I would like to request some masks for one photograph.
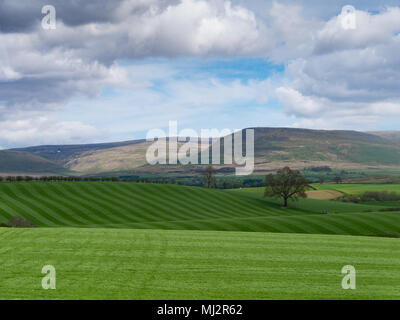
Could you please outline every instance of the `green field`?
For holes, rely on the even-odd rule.
[[[0,250],[0,299],[224,299],[355,299],[378,298],[383,299],[400,298],[400,270],[399,239],[386,237],[400,234],[400,212],[383,212],[384,205],[356,204],[322,200],[304,199],[290,204],[290,209],[281,208],[280,200],[263,198],[262,189],[214,190],[186,186],[112,182],[18,182],[14,183],[0,183],[0,222],[5,222],[15,215],[35,221],[41,228],[33,229],[0,228],[1,245]],[[49,263],[57,268],[57,290],[46,291],[41,288],[41,268]],[[346,264],[355,265],[357,272],[357,290],[342,290],[340,269]],[[325,209],[329,214],[321,214]]]
[[[343,193],[354,194],[361,194],[367,191],[376,191],[380,192],[383,191],[392,192],[396,192],[400,193],[400,184],[352,184],[314,184],[312,185],[315,189],[320,190],[335,190],[339,191]],[[233,189],[229,191],[236,192],[241,192],[252,193],[257,194],[261,196],[264,191],[264,187],[258,187],[254,188],[249,188]]]
[[[315,184],[314,187],[320,190],[337,190],[349,194],[360,194],[369,191],[379,191],[396,192],[400,193],[400,184],[327,184],[319,185]]]
[[[400,255],[393,254],[400,251],[400,242],[396,239],[367,237],[231,232],[196,231],[124,230],[106,229],[44,229],[4,229],[0,231],[1,243],[1,264],[0,299],[9,299],[220,299],[400,299]],[[348,263],[357,269],[357,290],[342,290],[341,285],[341,268]],[[41,288],[42,266],[52,264],[57,270],[57,290],[45,290]]]
[[[20,182],[20,183],[0,183],[0,222],[4,222],[16,215],[30,219],[42,227],[83,227],[190,230],[243,231],[324,234],[365,235],[400,233],[400,213],[392,212],[379,212],[380,207],[366,205],[307,199],[292,203],[290,209],[281,208],[279,201],[264,198],[257,194],[235,191],[210,190],[203,188],[166,185],[128,183],[96,182]],[[321,215],[322,210],[326,210],[331,214]]]

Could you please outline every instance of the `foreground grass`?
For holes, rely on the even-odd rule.
[[[39,229],[0,229],[0,299],[400,299],[400,239],[368,237],[228,232],[142,230],[43,228]],[[357,270],[357,290],[343,290],[341,286],[341,267],[352,264]],[[52,264],[57,270],[57,290],[45,290],[41,288],[42,266]]]

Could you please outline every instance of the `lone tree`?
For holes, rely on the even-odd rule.
[[[216,181],[215,176],[215,172],[214,168],[210,165],[206,167],[202,174],[202,177],[204,185],[205,186],[208,188],[211,188],[215,186]]]
[[[283,198],[284,202],[284,207],[288,207],[288,199],[292,199],[297,200],[299,197],[306,198],[307,196],[305,192],[310,187],[307,179],[301,175],[299,171],[295,170],[291,170],[289,167],[285,167],[279,170],[278,170],[276,175],[267,175],[265,182],[266,183],[265,196],[277,197],[278,198]]]
[[[343,182],[342,177],[338,175],[339,176],[335,176],[334,178],[334,182],[337,184],[341,184]]]

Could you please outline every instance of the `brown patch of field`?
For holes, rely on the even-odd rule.
[[[336,199],[344,195],[340,192],[335,190],[312,190],[314,191],[310,191],[306,192],[308,198],[312,199],[323,200],[331,200]]]

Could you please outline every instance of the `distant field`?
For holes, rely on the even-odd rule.
[[[0,251],[1,266],[0,299],[400,299],[400,255],[394,254],[400,251],[400,239],[369,237],[231,232],[90,229],[41,228],[37,229],[0,229],[1,246]],[[357,272],[357,290],[342,290],[341,285],[342,277],[341,268],[347,264],[353,265]],[[42,267],[49,264],[56,268],[57,275],[56,290],[45,290],[41,289]]]
[[[13,216],[19,216],[30,219],[42,227],[117,228],[150,229],[241,231],[299,233],[326,234],[368,235],[400,233],[400,212],[379,212],[384,206],[361,205],[349,203],[308,199],[290,203],[291,209],[283,209],[279,200],[265,199],[259,194],[240,190],[236,191],[208,190],[204,188],[169,185],[105,182],[21,182],[19,183],[0,183],[0,222],[9,220]],[[327,215],[320,214],[327,210]]]
[[[319,190],[315,190],[307,191],[307,197],[311,199],[324,200],[328,200],[335,199],[341,196],[343,196],[343,193],[339,191],[335,190],[326,189],[323,189]],[[266,187],[258,187],[254,188],[249,188],[235,189],[231,191],[242,192],[246,192],[261,195],[263,195],[265,188]]]
[[[327,200],[336,198],[342,194],[361,194],[368,191],[379,191],[396,192],[400,193],[400,184],[321,184],[313,184],[312,186],[318,190],[313,191],[309,191],[309,198],[314,199]],[[252,193],[262,195],[264,191],[265,187],[259,187],[255,188],[248,188],[234,189],[231,191]],[[320,191],[327,191],[325,193]]]
[[[324,184],[322,185],[316,184],[312,185],[319,190],[335,190],[346,193],[351,194],[359,194],[363,193],[367,191],[385,191],[392,192],[392,191],[400,193],[400,184]]]
[[[312,199],[323,200],[330,200],[339,198],[343,196],[343,193],[336,190],[313,190],[307,192],[307,197]]]

